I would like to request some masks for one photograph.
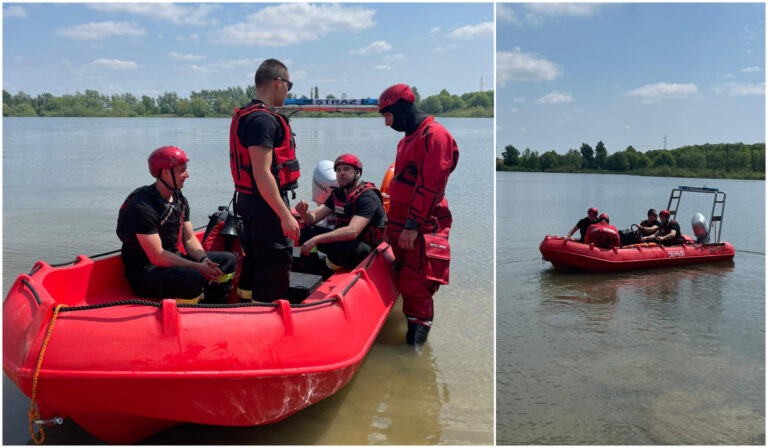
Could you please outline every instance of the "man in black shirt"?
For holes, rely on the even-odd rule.
[[[211,303],[223,303],[229,290],[230,281],[236,267],[236,257],[228,252],[205,252],[197,238],[190,222],[190,209],[187,201],[180,191],[189,175],[187,169],[188,156],[180,149],[169,145],[153,151],[148,160],[150,174],[157,179],[154,184],[139,188],[130,194],[120,209],[118,218],[117,233],[123,244],[121,251],[126,276],[133,291],[141,297],[157,299],[174,298],[185,303],[197,303],[204,293],[205,301]],[[179,252],[182,246],[187,254]]]
[[[302,256],[307,256],[315,246],[327,255],[326,260],[328,267],[334,270],[340,267],[354,268],[383,240],[383,231],[386,226],[386,214],[382,204],[381,193],[372,183],[360,181],[362,170],[362,164],[356,156],[349,154],[343,154],[336,159],[334,166],[339,187],[334,188],[324,204],[309,213],[307,201],[299,201],[295,207],[307,227],[302,228],[300,240]],[[312,225],[327,217],[335,212],[335,230]]]
[[[597,222],[598,210],[594,207],[588,208],[588,216],[579,220],[577,224],[570,230],[565,239],[570,239],[573,234],[578,230],[580,231],[580,237],[579,242],[583,243],[589,227]]]
[[[230,161],[233,179],[237,193],[236,210],[244,219],[244,229],[241,239],[245,255],[238,291],[241,301],[273,301],[285,297],[288,289],[293,244],[299,237],[299,223],[290,211],[287,192],[296,188],[299,175],[298,163],[295,157],[295,145],[288,119],[272,108],[283,104],[292,85],[286,65],[274,59],[266,59],[255,72],[256,98],[251,103],[235,111],[230,130]]]
[[[643,233],[641,240],[642,242],[649,241],[655,239],[655,235],[657,231],[661,228],[661,223],[658,219],[657,211],[653,208],[648,210],[647,215],[647,219],[641,222],[639,226]]]
[[[659,229],[655,236],[654,240],[660,244],[668,246],[673,245],[681,245],[683,242],[680,226],[676,221],[670,219],[670,212],[666,210],[662,210],[659,215],[661,224]]]

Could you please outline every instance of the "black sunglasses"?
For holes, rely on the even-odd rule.
[[[279,79],[287,84],[288,90],[289,92],[292,88],[293,84],[291,81],[283,79],[282,77],[278,77],[274,79],[276,80]]]

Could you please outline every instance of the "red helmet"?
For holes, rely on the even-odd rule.
[[[378,102],[378,108],[379,112],[388,107],[394,104],[399,100],[402,99],[409,103],[413,103],[415,100],[415,95],[408,85],[404,84],[396,84],[383,91],[380,96]]]
[[[601,221],[604,220],[608,223],[610,222],[609,220],[609,216],[606,214],[604,213],[600,215],[598,219],[599,220]]]
[[[150,155],[148,159],[149,170],[151,175],[156,178],[159,177],[161,169],[171,169],[177,165],[189,162],[189,158],[180,148],[172,146],[164,146],[153,151]]]
[[[669,218],[670,216],[670,212],[667,210],[663,210],[659,213],[659,217],[665,217]]]
[[[358,157],[354,155],[350,154],[342,154],[335,160],[334,165],[334,171],[338,165],[347,164],[352,166],[362,171],[362,164]]]
[[[598,209],[594,207],[590,207],[592,208],[589,208],[587,213],[588,215],[592,215],[597,216],[598,214]]]

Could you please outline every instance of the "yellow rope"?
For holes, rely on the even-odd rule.
[[[44,428],[42,424],[38,424],[40,435],[40,439],[38,440],[34,427],[35,423],[41,416],[36,407],[35,401],[37,393],[38,376],[47,346],[49,341],[59,312],[62,307],[67,307],[63,304],[59,304],[55,309],[47,331],[41,350],[35,372],[33,377],[32,390],[32,395],[29,413],[29,427],[31,436],[35,444],[40,444],[44,442],[45,438]]]

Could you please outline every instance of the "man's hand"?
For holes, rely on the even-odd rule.
[[[296,212],[303,218],[304,216],[308,211],[309,206],[307,202],[303,200],[298,201],[298,202],[295,207]]]
[[[294,243],[298,242],[300,234],[300,230],[298,222],[291,214],[289,216],[281,218],[281,225],[284,235],[288,238],[293,239]]]
[[[317,245],[315,238],[312,238],[307,241],[301,246],[301,251],[300,251],[302,256],[308,256],[313,248]]]
[[[414,229],[406,229],[401,232],[399,239],[398,244],[401,249],[408,250],[413,250],[415,241],[418,236],[418,230]]]
[[[197,265],[197,270],[210,282],[208,283],[213,283],[218,282],[218,277],[224,275],[220,268],[218,264],[205,257]]]

